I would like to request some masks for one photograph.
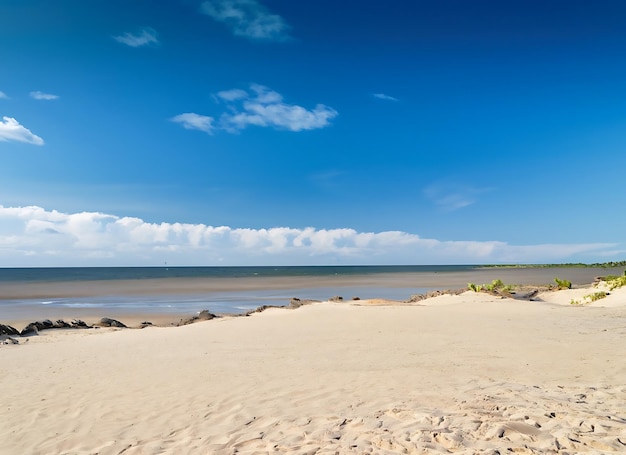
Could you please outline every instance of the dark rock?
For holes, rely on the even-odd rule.
[[[105,317],[100,320],[99,325],[105,327],[110,327],[127,328],[127,326],[121,322],[117,320]]]
[[[421,301],[426,299],[443,295],[458,295],[466,291],[465,287],[464,289],[452,290],[439,290],[431,291],[425,294],[420,294],[412,295],[406,303],[413,303]]]
[[[0,324],[0,336],[4,335],[11,336],[19,336],[20,332],[16,329],[13,327],[8,325]]]
[[[57,329],[80,328],[91,328],[86,323],[80,320],[74,320],[70,323],[68,323],[63,320],[58,320],[54,323],[47,319],[40,321],[35,321],[27,325],[20,333],[21,336],[36,335],[40,331],[44,330]]]
[[[354,296],[353,295],[352,300],[355,301],[361,300],[360,297],[356,296]]]
[[[72,329],[73,328],[91,328],[91,326],[87,325],[84,321],[76,319],[71,322]]]
[[[253,310],[251,310],[245,313],[244,316],[249,316],[256,313],[260,313],[268,309],[273,308],[286,308],[282,306],[272,305],[262,305]]]
[[[298,308],[302,306],[307,305],[314,303],[318,303],[320,301],[316,300],[312,300],[308,299],[303,300],[296,298],[292,298],[290,302],[289,308],[294,309]]]
[[[38,335],[39,330],[36,323],[30,323],[20,332],[20,336],[27,336]]]
[[[343,297],[341,296],[334,296],[330,298],[329,301],[334,302],[338,302],[343,301]]]
[[[203,311],[199,312],[197,318],[201,320],[210,320],[216,318],[216,315],[211,313],[207,310],[201,310]]]
[[[197,314],[199,315],[186,319],[181,319],[177,326],[181,326],[191,324],[200,321],[213,319],[217,317],[215,314],[211,313],[207,310],[202,310],[202,311]]]

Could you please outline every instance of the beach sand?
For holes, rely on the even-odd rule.
[[[51,330],[29,338],[20,338],[18,345],[0,345],[3,374],[0,378],[0,454],[284,454],[523,453],[626,453],[626,289],[615,290],[605,299],[583,306],[568,303],[596,290],[583,288],[539,294],[536,301],[505,299],[483,293],[438,296],[411,305],[380,301],[322,302],[293,310],[273,309],[247,317],[222,318],[176,328]]]

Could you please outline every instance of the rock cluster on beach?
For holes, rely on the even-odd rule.
[[[103,316],[97,323],[90,325],[79,319],[75,319],[70,322],[61,319],[54,321],[47,319],[35,321],[28,324],[20,331],[9,325],[0,324],[0,341],[4,344],[19,344],[19,341],[12,337],[22,337],[38,335],[40,331],[55,329],[74,329],[97,328],[103,327],[110,328],[128,328],[128,326],[121,321]],[[235,316],[249,316],[256,313],[260,313],[270,308],[291,309],[295,309],[311,304],[320,302],[319,300],[307,299],[300,299],[295,297],[290,300],[289,306],[267,305],[262,305],[253,310],[240,315],[232,315]],[[184,326],[198,322],[210,320],[221,317],[207,310],[202,310],[197,315],[187,318],[182,319],[173,325],[178,326]],[[138,328],[143,328],[153,326],[149,320],[139,323]],[[327,301],[336,302],[342,302],[345,300],[340,296],[333,296]],[[360,300],[360,297],[353,297],[352,300]]]
[[[97,324],[90,325],[79,319],[75,319],[69,322],[60,319],[54,322],[48,319],[32,322],[28,324],[20,331],[10,325],[0,324],[0,340],[4,344],[18,344],[19,341],[12,337],[26,337],[36,335],[41,331],[55,329],[82,329],[102,327],[109,327],[128,328],[125,324],[117,320],[109,318],[102,318]]]

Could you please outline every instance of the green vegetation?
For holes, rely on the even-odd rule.
[[[492,293],[502,293],[509,294],[513,289],[514,285],[506,285],[499,279],[494,279],[491,284],[486,284],[478,285],[474,283],[468,283],[468,289],[475,292],[479,292],[484,291]]]
[[[558,289],[571,289],[572,285],[571,281],[564,279],[559,279],[558,277],[553,280],[557,283]]]
[[[613,290],[619,288],[623,286],[626,286],[626,272],[625,270],[624,275],[617,277],[607,277],[606,280],[610,290]]]
[[[606,292],[604,291],[600,291],[587,295],[585,295],[582,300],[583,301],[572,299],[569,304],[575,305],[579,305],[593,302],[604,298],[608,295],[610,295]]]
[[[626,267],[626,260],[622,261],[612,261],[601,263],[593,263],[589,264],[581,263],[547,264],[512,264],[504,265],[500,264],[482,265],[481,268],[558,268],[581,268],[585,267],[602,268]]]
[[[588,299],[592,302],[605,298],[608,294],[608,293],[604,291],[600,291],[595,293],[584,296],[584,299]]]
[[[602,277],[603,281],[609,282],[619,278],[621,277],[617,275],[607,275]]]
[[[603,281],[605,281],[610,291],[621,287],[626,286],[626,270],[623,275],[619,276],[611,275],[603,277]],[[591,294],[585,295],[581,300],[571,299],[570,304],[574,305],[578,305],[590,303],[604,298],[609,295],[609,292],[603,291],[598,291]],[[560,281],[566,281],[562,280],[555,279],[555,280],[561,289],[561,285]]]

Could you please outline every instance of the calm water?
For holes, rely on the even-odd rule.
[[[56,268],[0,268],[0,282],[44,282],[67,281],[145,279],[166,278],[232,278],[260,276],[265,277],[326,276],[341,275],[345,276],[387,273],[440,272],[448,272],[472,270],[477,266],[465,265],[459,265],[427,266],[286,266],[274,267],[268,266],[258,267],[94,267],[82,268],[78,267]]]
[[[576,284],[590,284],[596,275],[624,274],[623,268],[516,268],[490,269],[469,265],[446,265],[442,266],[310,266],[282,267],[113,267],[91,268],[0,268],[0,322],[13,319],[25,314],[39,318],[47,316],[51,317],[60,312],[78,317],[89,312],[101,314],[131,312],[137,313],[190,314],[206,309],[218,313],[244,313],[263,305],[287,306],[292,298],[326,300],[338,294],[347,300],[353,297],[405,300],[414,294],[422,294],[435,289],[460,289],[470,282],[487,283],[496,278],[502,279],[505,283],[548,284],[556,277],[565,278]],[[220,284],[229,281],[228,286],[209,285],[204,288],[190,288],[185,279],[196,282],[203,279]],[[66,290],[77,288],[88,291],[74,294]],[[280,282],[283,286],[264,286],[269,282]],[[88,294],[90,297],[66,297]],[[10,289],[19,291],[11,294]]]
[[[339,288],[317,287],[292,289],[252,290],[229,292],[213,292],[200,294],[121,296],[95,296],[91,297],[3,300],[0,291],[0,321],[23,311],[35,314],[52,312],[56,309],[89,310],[110,310],[117,312],[195,313],[204,309],[219,313],[244,313],[263,305],[288,305],[291,298],[296,297],[303,299],[325,300],[338,294],[347,299],[357,296],[405,300],[413,294],[428,292],[431,288],[404,287],[382,288],[365,286]],[[471,271],[475,266],[316,266],[278,267],[113,267],[91,268],[0,268],[0,290],[3,284],[18,284],[26,287],[30,284],[69,282],[78,284],[82,281],[145,280],[169,278],[238,278],[325,277],[330,276],[339,277],[364,276],[376,274],[413,273],[437,272],[438,273]]]

